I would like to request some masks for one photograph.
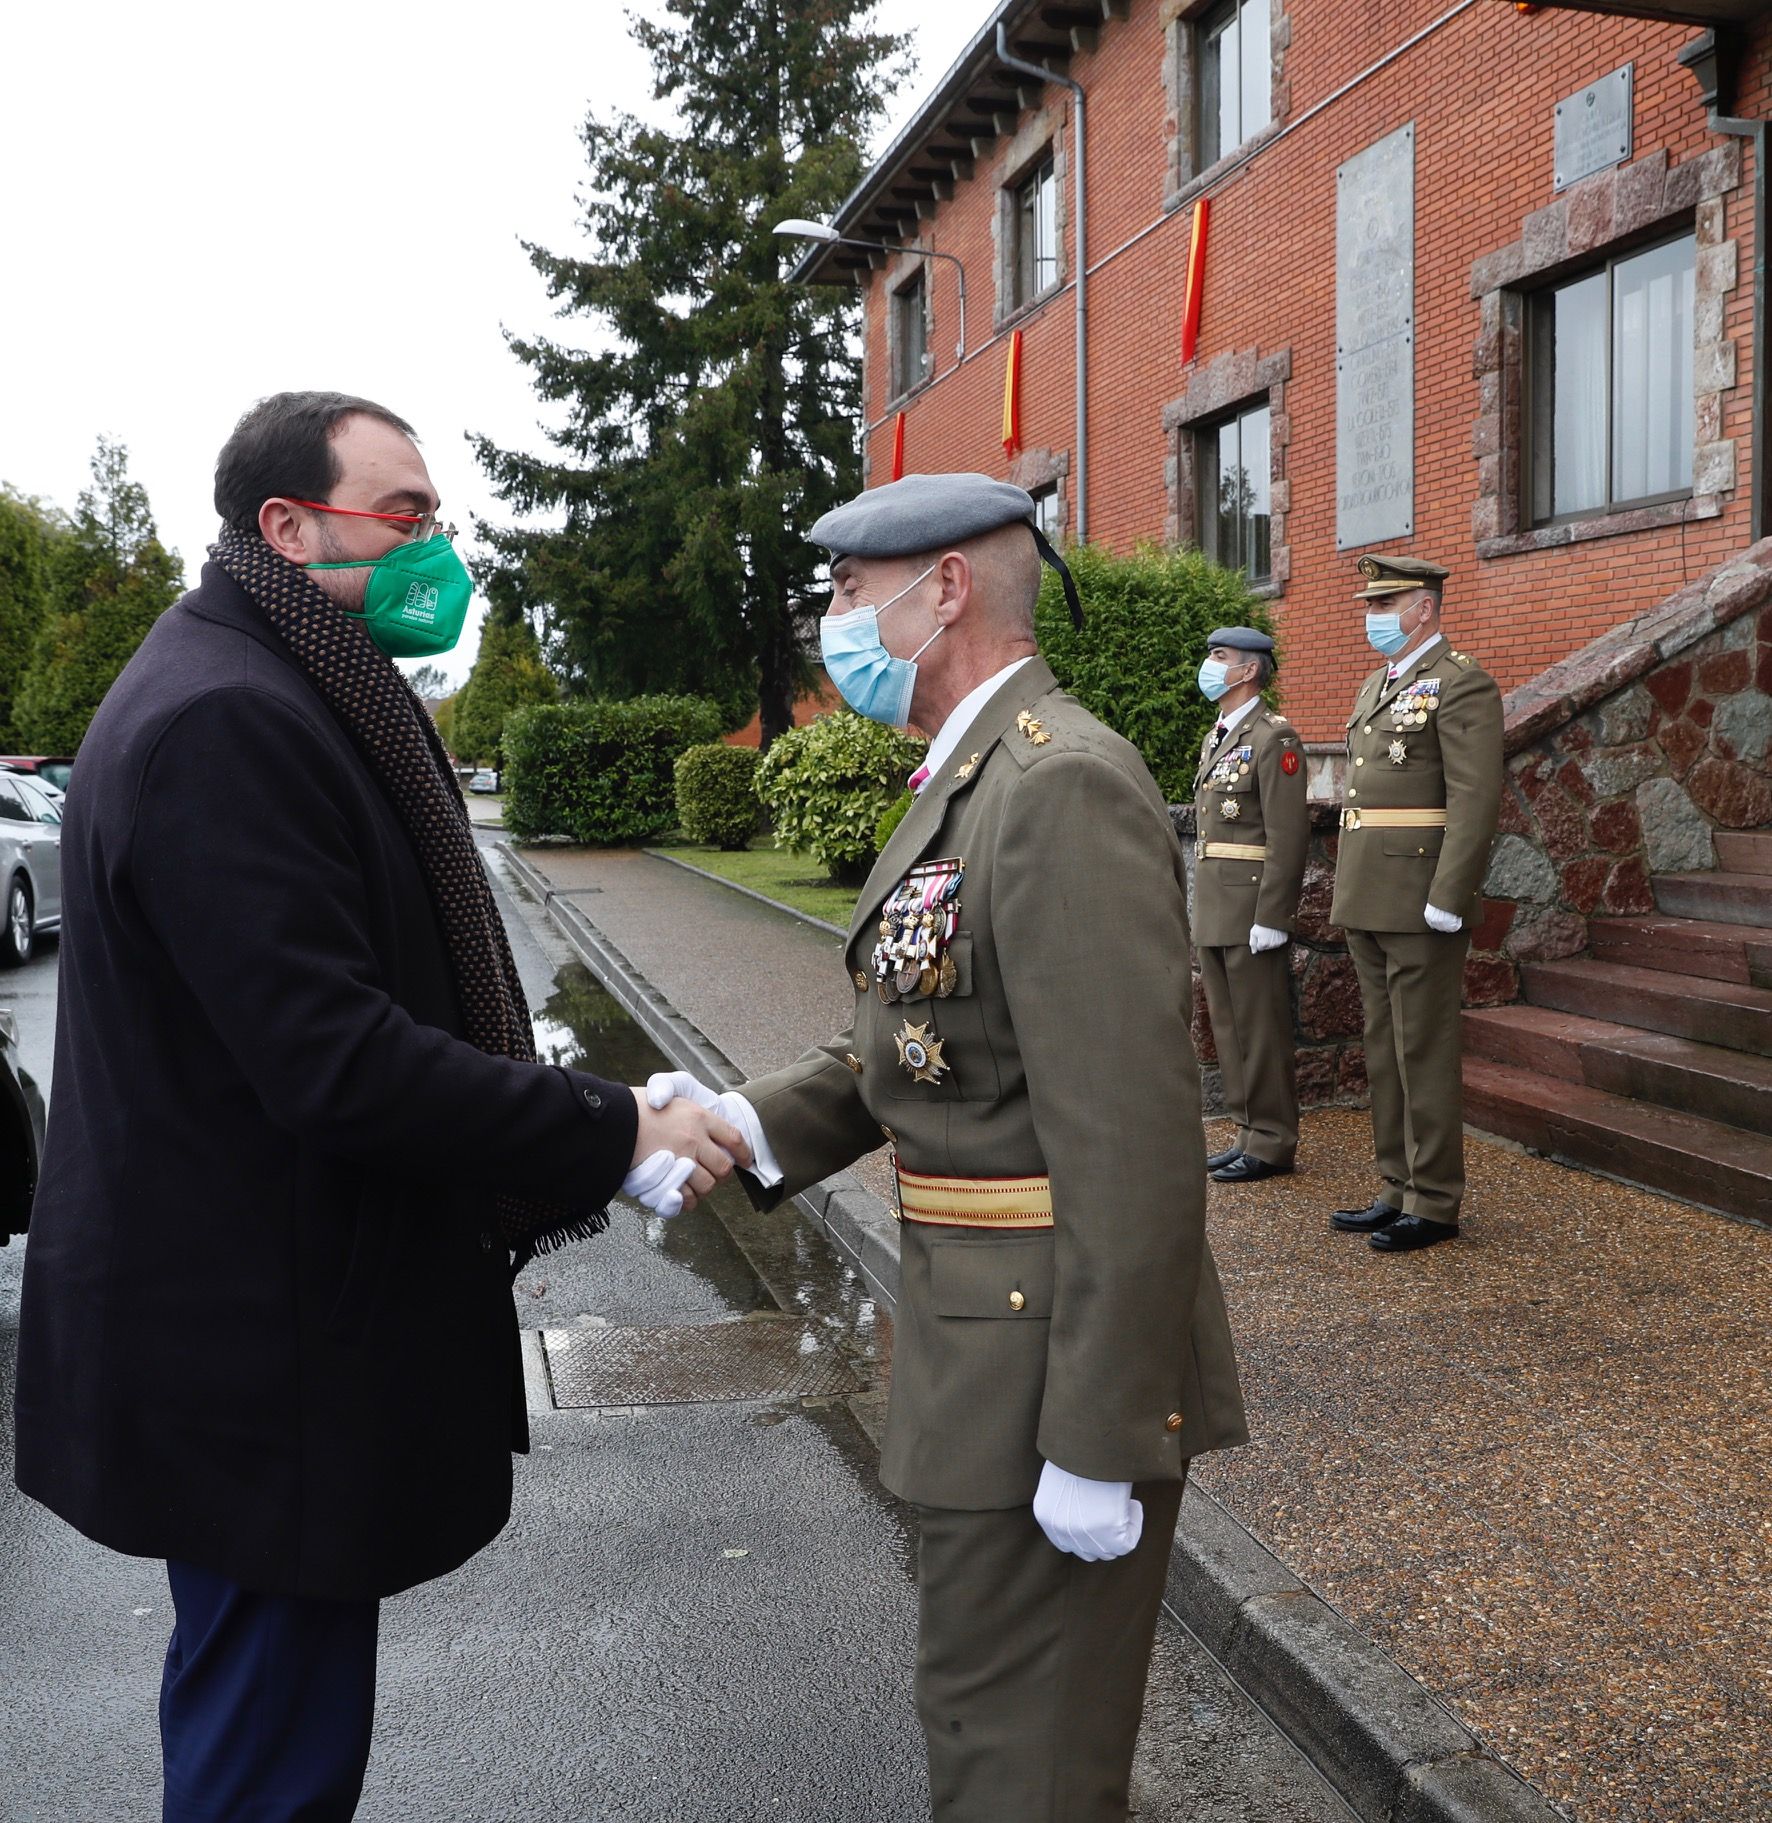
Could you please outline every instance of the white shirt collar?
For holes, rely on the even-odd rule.
[[[1219,717],[1219,721],[1224,725],[1228,733],[1235,729],[1257,709],[1261,706],[1262,698],[1257,695],[1235,709]]]
[[[1423,661],[1443,639],[1443,635],[1436,633],[1418,649],[1396,664],[1387,668],[1387,677],[1392,680],[1402,676]]]
[[[932,738],[924,762],[931,780],[941,771],[961,743],[968,730],[995,692],[1017,671],[1031,660],[1025,657],[1009,664],[969,692],[956,706],[937,735]]]

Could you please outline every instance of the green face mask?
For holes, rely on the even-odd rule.
[[[373,642],[390,657],[427,657],[450,651],[460,638],[471,601],[473,580],[448,538],[437,534],[424,542],[400,544],[380,559],[308,564],[307,570],[371,569],[362,617]]]

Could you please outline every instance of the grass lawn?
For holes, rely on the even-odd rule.
[[[799,851],[774,848],[765,836],[745,851],[729,852],[684,841],[656,844],[661,850],[688,863],[830,923],[846,928],[853,914],[858,891],[833,882],[818,863]]]

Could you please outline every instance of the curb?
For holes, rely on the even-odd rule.
[[[840,939],[847,938],[847,930],[752,888],[689,862],[662,849],[648,847],[641,850],[646,854],[738,893]]]
[[[1420,1684],[1303,1583],[1211,1495],[1189,1484],[1166,1578],[1165,1608],[1366,1823],[1567,1823],[1565,1814],[1492,1754]],[[499,841],[500,854],[580,957],[671,1063],[722,1089],[742,1083],[743,1073],[628,962],[573,901],[560,895],[507,841]],[[793,1200],[888,1305],[895,1305],[900,1283],[897,1225],[881,1201],[848,1173],[838,1173]]]

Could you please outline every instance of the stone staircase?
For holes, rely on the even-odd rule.
[[[1523,1004],[1464,1012],[1466,1121],[1552,1157],[1759,1223],[1772,1225],[1772,834],[1771,830],[1716,834],[1718,871],[1654,876],[1655,914],[1591,919],[1588,956],[1521,967]]]

